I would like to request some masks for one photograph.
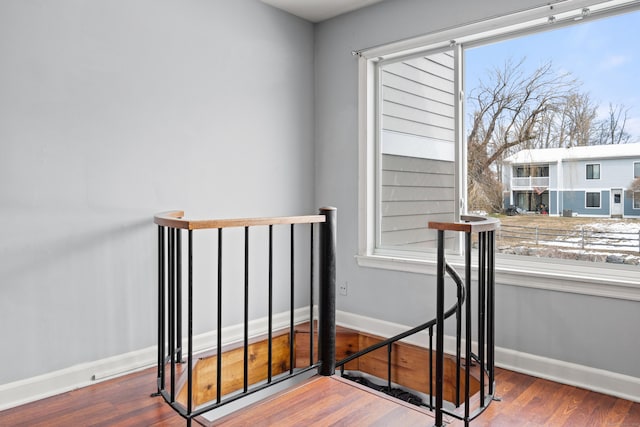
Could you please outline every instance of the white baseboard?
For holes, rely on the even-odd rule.
[[[111,378],[150,367],[155,365],[157,356],[156,346],[147,348],[75,366],[30,378],[0,385],[0,410],[6,409],[93,384]],[[543,357],[499,347],[496,350],[496,365],[507,369],[550,380],[587,389],[640,403],[640,378]],[[342,326],[383,337],[389,337],[405,331],[410,327],[341,311],[337,311],[336,316],[337,323]],[[194,338],[194,352],[216,348],[216,332],[200,334]],[[230,345],[243,339],[242,325],[235,325],[224,329],[224,345]],[[266,331],[266,317],[250,322],[250,336],[263,335]],[[403,341],[426,348],[428,344],[428,333],[422,332]],[[281,313],[274,316],[274,325],[276,329],[287,327],[289,320],[289,313]],[[307,319],[309,308],[296,309],[293,320],[297,323]],[[445,336],[445,352],[454,353],[455,337]]]
[[[157,351],[155,346],[92,362],[80,364],[71,367],[18,381],[0,385],[0,411],[90,385],[117,374],[121,375],[143,369],[154,365],[157,359]]]
[[[617,397],[636,402],[640,402],[640,378],[634,377],[613,372],[548,358],[504,348],[496,347],[496,365],[503,368],[560,383],[574,386]],[[389,337],[410,329],[410,327],[350,313],[339,311],[335,315],[338,324],[345,327],[383,337]],[[422,347],[428,347],[428,335],[425,331],[402,341]],[[444,336],[445,352],[453,354],[455,350],[455,337]]]
[[[586,389],[640,403],[640,378],[635,377],[549,358],[497,347],[496,352],[496,365],[503,368],[541,378]]]
[[[154,366],[157,362],[157,346],[146,348],[99,360],[81,364],[22,380],[0,385],[0,411],[90,385],[108,379]],[[216,348],[218,334],[214,331],[194,336],[194,353]],[[242,341],[244,334],[242,324],[223,328],[223,346],[229,345]],[[249,337],[254,337],[266,334],[268,322],[266,317],[249,322]],[[273,318],[274,329],[280,329],[288,327],[290,321],[288,312],[275,314]],[[299,323],[308,320],[309,306],[294,310],[294,322]],[[154,390],[155,386],[151,385],[150,390]],[[186,349],[186,340],[183,345]]]

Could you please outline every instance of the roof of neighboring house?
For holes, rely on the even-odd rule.
[[[566,160],[601,159],[635,157],[640,157],[640,143],[634,143],[630,144],[617,144],[585,146],[566,148],[532,149],[522,150],[504,160],[505,163],[517,164],[538,163],[549,163]]]

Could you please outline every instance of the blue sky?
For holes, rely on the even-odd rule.
[[[505,60],[511,58],[517,63],[522,57],[526,57],[526,70],[532,71],[541,65],[550,61],[558,72],[569,72],[582,83],[582,90],[589,93],[594,103],[600,106],[599,115],[607,114],[610,103],[623,105],[629,109],[626,130],[631,136],[631,142],[640,142],[640,11],[612,17],[589,21],[574,25],[466,50],[466,92],[476,85],[479,78],[484,75],[496,65],[504,64]]]

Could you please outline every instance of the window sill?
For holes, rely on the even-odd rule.
[[[496,284],[515,286],[634,301],[640,301],[640,271],[638,266],[617,265],[543,258],[532,258],[510,255],[496,255]],[[356,259],[360,267],[373,268],[430,275],[437,274],[435,254],[412,254],[408,256],[397,253],[381,253],[370,255],[357,255]],[[458,255],[448,255],[447,260],[460,274],[464,274],[463,257]]]

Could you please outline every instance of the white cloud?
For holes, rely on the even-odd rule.
[[[602,60],[599,65],[599,68],[603,70],[611,70],[619,67],[627,63],[631,62],[632,58],[630,56],[620,55],[610,55]]]

